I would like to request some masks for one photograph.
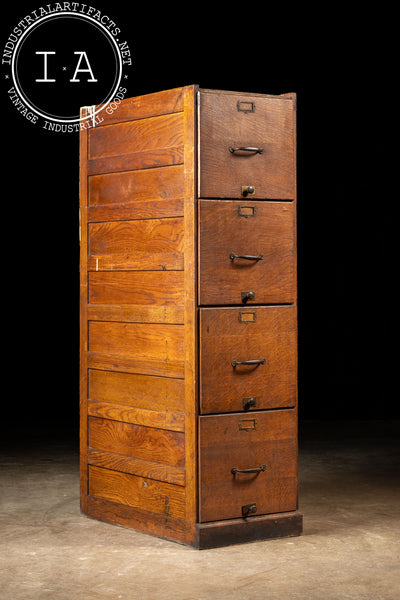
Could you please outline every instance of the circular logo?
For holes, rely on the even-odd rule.
[[[31,12],[13,30],[4,46],[2,65],[9,69],[4,78],[13,80],[8,92],[10,99],[20,113],[34,123],[41,122],[45,129],[57,131],[80,131],[88,116],[80,117],[80,107],[92,105],[91,120],[100,119],[100,113],[111,103],[119,103],[124,96],[128,77],[126,70],[132,63],[131,53],[127,42],[121,39],[121,31],[112,18],[89,5],[64,2],[75,10],[56,10],[63,7],[59,2]]]

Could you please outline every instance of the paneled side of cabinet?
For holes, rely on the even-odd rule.
[[[83,512],[105,521],[131,526],[145,532],[189,544],[193,543],[197,515],[196,496],[196,345],[195,248],[196,242],[194,165],[195,131],[194,118],[195,88],[191,86],[124,100],[113,114],[101,111],[102,122],[82,133],[80,186],[81,270],[81,504]],[[84,107],[82,117],[90,113]]]

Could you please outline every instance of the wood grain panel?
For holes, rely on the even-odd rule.
[[[184,382],[180,379],[150,376],[137,374],[107,371],[89,370],[89,399],[105,402],[110,402],[149,410],[177,412],[183,412],[184,406]]]
[[[117,156],[111,156],[87,161],[87,175],[92,175],[104,173],[129,171],[135,169],[146,169],[172,165],[183,164],[184,145],[174,147],[156,149],[130,153]]]
[[[116,453],[88,448],[88,463],[94,465],[143,477],[166,482],[181,486],[185,486],[185,469],[182,467],[176,467],[156,462],[148,461],[125,456]]]
[[[106,174],[89,177],[89,206],[130,203],[134,201],[167,200],[166,199],[182,198],[184,193],[183,166],[169,166],[159,168]]]
[[[162,306],[134,305],[95,305],[88,305],[88,320],[118,321],[129,322],[157,323],[184,324],[184,315],[183,306]]]
[[[183,110],[183,98],[184,88],[176,88],[169,90],[165,90],[149,94],[123,99],[114,112],[105,110],[101,111],[100,115],[104,120],[101,126],[124,121],[146,118],[171,113],[179,112]]]
[[[182,250],[183,230],[183,218],[172,218],[170,219],[152,219],[146,220],[118,222],[96,223],[89,224],[89,254],[98,256],[114,254],[127,254],[136,252],[176,252]]]
[[[242,517],[242,506],[255,503],[257,508],[254,514],[258,515],[295,510],[297,506],[297,439],[296,410],[292,410],[255,412],[250,415],[239,414],[199,417],[200,475],[200,522]],[[231,473],[233,467],[241,470],[258,468],[265,464],[265,470],[257,473]]]
[[[183,467],[185,463],[184,454],[184,433],[127,423],[89,416],[88,423],[89,446],[99,450],[108,451],[145,460],[153,461]]]
[[[127,272],[89,272],[89,304],[131,304],[159,306],[182,305],[184,300],[183,279],[183,271],[131,271]]]
[[[185,518],[185,489],[180,486],[170,484],[93,466],[89,466],[89,495],[102,498],[118,503],[167,516]]]
[[[198,516],[198,463],[197,426],[198,404],[198,331],[197,308],[197,262],[196,258],[197,240],[197,200],[195,188],[197,178],[196,167],[196,104],[197,86],[187,86],[184,93],[185,171],[185,219],[184,242],[185,264],[185,303],[184,310],[185,332],[185,449],[186,459],[186,543],[193,544],[195,540],[195,526]]]
[[[175,147],[183,144],[183,118],[182,113],[176,113],[110,125],[96,128],[89,130],[89,160],[137,152],[149,151],[157,149]]]
[[[184,326],[180,325],[136,323],[102,322],[89,322],[89,351],[93,352],[130,357],[150,357],[159,358],[166,361],[184,359],[183,341],[184,337]]]
[[[87,209],[87,216],[88,222],[112,221],[123,220],[144,219],[163,218],[183,216],[183,199],[172,200],[171,198],[166,200],[131,201],[133,202],[122,204],[110,204],[103,206],[93,206]]]
[[[122,254],[102,255],[101,257],[93,256],[88,256],[87,267],[88,271],[113,270],[183,270],[184,266],[184,256],[183,252],[159,252],[155,253],[138,251],[131,254]]]
[[[87,352],[87,365],[89,369],[98,369],[150,375],[175,378],[184,378],[185,368],[185,361],[153,357],[129,356],[91,352]]]
[[[164,429],[172,431],[184,431],[184,413],[165,412],[136,408],[113,403],[88,400],[88,414],[91,416],[114,420],[149,427],[155,427],[160,429]]]
[[[87,498],[88,508],[88,514],[94,518],[112,524],[118,524],[122,526],[135,529],[142,532],[181,543],[185,543],[186,533],[186,522],[181,518],[176,518],[162,514],[157,514],[142,508],[127,506],[127,505],[97,497],[90,496]]]
[[[143,270],[154,269],[162,270],[168,267],[174,269],[183,267],[183,218],[170,218],[166,219],[156,219],[99,223],[88,224],[89,232],[88,250],[89,248],[88,265],[89,270],[118,269],[139,269]]]

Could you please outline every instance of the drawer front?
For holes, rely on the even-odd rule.
[[[231,308],[200,308],[200,409],[202,414],[247,411],[263,409],[292,407],[296,405],[297,387],[297,347],[296,306]],[[240,364],[250,360],[251,364]]]
[[[201,305],[246,304],[273,304],[294,303],[296,290],[295,221],[295,203],[276,202],[200,200],[199,205],[199,301]]]
[[[293,409],[267,412],[255,412],[250,415],[236,414],[228,415],[206,416],[199,418],[200,474],[200,522],[219,520],[290,511],[297,509],[297,436],[296,413]]]
[[[295,102],[293,97],[268,97],[230,93],[217,93],[202,91],[200,95],[200,129],[199,134],[200,146],[200,181],[199,198],[241,198],[250,191],[255,199],[278,199],[293,200],[295,192]],[[252,186],[255,190],[246,190],[247,186]]]

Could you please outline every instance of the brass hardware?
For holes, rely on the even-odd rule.
[[[247,517],[250,514],[257,512],[257,507],[255,503],[250,504],[244,505],[242,507],[242,513],[243,517]]]
[[[249,312],[239,311],[239,322],[246,323],[248,323],[255,322],[257,316],[256,312]]]
[[[256,365],[265,364],[266,360],[265,358],[261,358],[263,359],[254,360],[240,361],[232,360],[231,365],[235,368],[239,365],[249,365],[251,366]]]
[[[255,154],[261,154],[264,152],[264,148],[256,147],[245,146],[241,147],[236,147],[230,146],[229,149],[230,153],[234,154],[238,152],[247,152]]]
[[[242,303],[246,303],[249,300],[254,300],[255,298],[255,292],[253,291],[242,291],[241,293],[241,297]]]
[[[254,195],[255,193],[255,187],[251,185],[241,186],[241,187],[241,192],[244,197],[246,197],[249,195]]]
[[[256,207],[252,206],[239,206],[238,211],[238,216],[248,218],[256,215]],[[243,194],[243,189],[242,192]]]
[[[254,397],[247,397],[242,399],[243,404],[243,408],[244,410],[248,410],[252,407],[255,407],[256,405],[256,398]]]
[[[266,465],[264,464],[263,463],[260,467],[248,469],[239,469],[235,467],[232,468],[231,471],[232,474],[241,473],[257,473],[261,472],[266,471]]]
[[[263,259],[263,255],[262,253],[257,256],[253,255],[238,255],[233,252],[231,252],[229,256],[230,260],[241,259],[243,259],[251,261],[258,261]]]
[[[238,424],[239,431],[243,431],[256,430],[257,420],[255,419],[242,419]]]
[[[237,110],[240,112],[248,113],[253,112],[255,112],[255,103],[251,101],[238,101],[237,104]]]

